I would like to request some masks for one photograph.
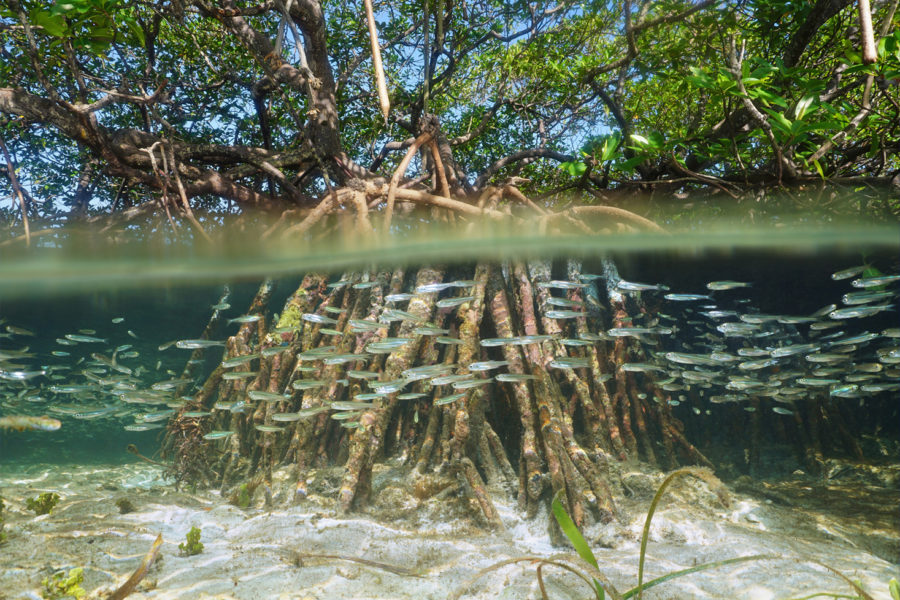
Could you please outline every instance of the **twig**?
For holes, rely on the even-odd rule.
[[[730,40],[729,54],[730,70],[735,79],[740,95],[741,101],[745,108],[751,116],[761,127],[765,133],[776,155],[778,185],[782,184],[784,158],[782,150],[775,138],[772,127],[765,115],[760,112],[753,103],[748,94],[743,82],[741,69],[741,65],[743,58],[743,47],[739,58],[737,54],[733,36]]]
[[[364,0],[367,22],[372,50],[373,66],[375,74],[380,106],[386,124],[387,124],[390,110],[390,104],[384,76],[384,72],[378,39],[378,34],[375,22],[371,0]]]
[[[26,246],[30,246],[31,235],[27,213],[27,208],[25,198],[21,186],[15,173],[15,169],[6,145],[4,139],[0,135],[0,145],[6,162],[8,175],[12,186],[19,199],[24,228],[24,234]]]
[[[430,132],[422,132],[416,139],[410,147],[391,178],[390,185],[388,192],[387,203],[384,222],[386,231],[389,230],[391,224],[394,206],[394,200],[397,194],[397,187],[412,158],[421,146],[429,140],[432,136]]]
[[[436,141],[432,139],[429,145],[431,150],[432,156],[435,163],[435,167],[443,196],[450,198],[450,190],[445,171],[442,159],[441,160],[439,149]]]

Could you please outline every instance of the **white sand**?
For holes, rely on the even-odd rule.
[[[578,566],[578,556],[550,545],[546,514],[524,521],[512,501],[499,505],[506,531],[486,532],[459,515],[460,502],[451,491],[422,502],[390,485],[381,490],[372,513],[336,517],[327,496],[312,496],[294,507],[281,500],[287,488],[275,488],[275,508],[269,511],[257,506],[244,510],[227,504],[214,492],[182,493],[161,479],[161,470],[148,464],[122,466],[44,466],[0,467],[0,494],[6,499],[8,543],[0,547],[0,599],[40,598],[41,580],[52,572],[83,565],[85,572],[84,588],[94,597],[102,597],[126,580],[160,532],[165,540],[158,560],[133,598],[308,599],[410,598],[420,600],[449,598],[485,567],[514,556],[567,556]],[[762,553],[814,558],[861,582],[873,597],[888,600],[887,583],[900,569],[877,555],[897,557],[896,521],[878,519],[860,502],[858,515],[839,517],[822,509],[786,507],[736,494],[730,508],[723,507],[703,483],[675,483],[653,520],[644,580],[702,563]],[[815,564],[786,561],[744,562],[678,578],[645,591],[644,598],[793,598],[821,591],[851,595],[850,586]],[[587,533],[603,572],[622,593],[636,584],[640,534],[650,497],[661,476],[634,472],[630,487],[645,489],[620,507],[623,522],[589,527]],[[522,563],[490,572],[474,584],[465,598],[540,598],[534,564]],[[583,582],[556,567],[543,567],[544,579],[550,598],[589,598],[591,593]],[[63,498],[51,515],[36,517],[24,507],[25,499],[44,491],[57,491]],[[362,558],[414,571],[418,576],[397,574],[375,567],[333,558],[295,558],[298,553]],[[179,556],[178,545],[192,526],[201,527],[204,552],[193,557]],[[120,515],[113,501],[128,496],[138,511]],[[375,480],[382,488],[393,474],[382,472]]]

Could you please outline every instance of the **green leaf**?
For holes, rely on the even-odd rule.
[[[600,570],[596,559],[588,544],[566,511],[559,499],[560,491],[555,495],[551,505],[551,509],[561,529],[573,546],[581,558],[595,569]]]
[[[34,11],[31,16],[31,20],[34,24],[42,27],[44,31],[50,35],[57,37],[63,37],[67,31],[67,26],[64,19],[61,15],[54,15],[47,11]]]
[[[748,91],[748,95],[758,98],[772,104],[775,104],[783,108],[788,108],[789,105],[787,101],[781,97],[764,88],[756,88],[752,94]]]
[[[650,145],[649,140],[645,137],[641,135],[637,134],[630,134],[630,139],[640,145]]]
[[[584,162],[580,161],[568,161],[566,162],[560,163],[559,167],[568,172],[572,176],[577,177],[582,175],[586,170],[587,166]]]
[[[813,163],[820,177],[824,180],[825,180],[825,176],[822,168],[818,160],[814,160]]]
[[[808,110],[813,104],[816,100],[818,96],[812,95],[807,95],[802,98],[797,104],[795,111],[795,117],[797,120],[801,120]]]
[[[621,141],[621,135],[616,133],[609,136],[605,139],[602,147],[600,160],[603,162],[607,161],[613,158]]]
[[[892,600],[900,600],[900,583],[893,577],[889,582],[889,587],[890,593]]]
[[[626,171],[630,171],[640,164],[645,160],[645,157],[641,155],[642,156],[636,156],[630,159],[625,161],[618,165],[621,170]]]

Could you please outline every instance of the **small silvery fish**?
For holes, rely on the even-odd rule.
[[[223,374],[222,377],[225,380],[236,380],[250,378],[258,376],[258,372],[254,371],[235,371],[233,372],[228,372]]]
[[[250,354],[248,355],[243,355],[229,358],[222,361],[221,365],[226,368],[229,368],[241,365],[256,359],[260,356],[257,354]]]
[[[448,308],[457,307],[461,305],[474,300],[476,296],[462,296],[460,297],[448,298],[440,300],[435,303],[438,308]]]
[[[528,374],[514,373],[504,373],[496,375],[495,380],[501,382],[522,382],[530,380],[536,379],[536,376]]]
[[[127,330],[126,334],[135,339],[138,339],[138,336],[131,330]]]
[[[851,359],[847,355],[832,353],[813,353],[815,354],[810,354],[805,357],[806,361],[816,363],[833,363]]]
[[[396,309],[386,308],[382,313],[378,320],[385,322],[406,321],[418,323],[426,320],[406,311]]]
[[[191,339],[187,340],[182,340],[176,341],[175,346],[180,349],[201,349],[219,346],[224,346],[225,342],[224,341],[220,341],[201,339]]]
[[[390,353],[406,345],[410,340],[407,338],[386,338],[382,341],[368,343],[365,348],[367,352],[375,354],[381,354]]]
[[[433,336],[441,336],[445,335],[449,333],[449,329],[442,328],[429,324],[425,324],[425,325],[417,327],[413,329],[412,333],[416,335]]]
[[[565,369],[571,369],[586,368],[590,367],[590,362],[588,358],[572,357],[558,357],[549,362],[549,366],[554,368]]]
[[[399,379],[397,380],[389,381],[385,382],[371,381],[368,382],[369,387],[378,392],[392,393],[400,390],[410,382],[405,379]]]
[[[290,346],[285,344],[286,345],[273,346],[265,348],[260,351],[260,356],[265,357],[269,357],[273,356],[290,349]]]
[[[459,345],[463,343],[461,339],[451,337],[443,336],[438,336],[434,338],[436,343],[440,344],[449,345]]]
[[[220,310],[222,311],[227,310],[231,308],[230,304],[226,302],[221,302],[211,306],[212,309],[216,310]]]
[[[829,318],[836,320],[850,318],[859,318],[868,317],[887,310],[893,310],[897,307],[891,303],[875,305],[859,306],[838,309],[829,313]]]
[[[803,353],[812,353],[818,351],[821,347],[816,344],[796,344],[773,349],[769,352],[772,358],[778,358],[790,356]]]
[[[304,313],[301,315],[301,319],[312,323],[334,325],[339,322],[335,319],[322,315],[314,313]]]
[[[621,279],[616,285],[616,288],[623,291],[666,291],[670,288],[661,284],[649,284],[630,282]]]
[[[832,273],[831,278],[833,280],[842,280],[847,279],[858,276],[865,271],[868,267],[864,265],[862,266],[852,267],[845,269]]]
[[[842,296],[842,302],[846,305],[853,305],[866,304],[892,298],[898,293],[894,291],[885,290],[883,291],[869,291],[851,292]]]
[[[398,400],[413,400],[421,398],[426,396],[426,394],[422,392],[411,392],[409,393],[399,394],[397,397]]]
[[[463,374],[459,374],[455,375],[447,375],[438,377],[431,379],[431,385],[436,386],[451,384],[455,382],[464,380],[470,378],[469,375]]]
[[[885,275],[881,276],[877,276],[858,279],[851,282],[851,286],[858,288],[866,288],[883,286],[900,281],[900,275]]]
[[[279,393],[257,390],[252,390],[247,392],[248,397],[252,400],[257,401],[282,401],[287,399],[287,397]]]
[[[276,422],[294,422],[300,420],[300,414],[296,412],[290,413],[289,411],[284,413],[277,413],[272,415],[271,419]]]
[[[14,429],[20,431],[28,430],[47,431],[54,431],[60,429],[61,425],[61,421],[45,416],[23,416],[13,415],[9,416],[0,417],[0,428]]]
[[[623,371],[630,372],[666,372],[665,368],[655,365],[647,363],[623,363],[620,367]]]
[[[114,324],[119,324],[125,321],[124,317],[115,317],[117,318],[112,318],[111,321]]]
[[[461,399],[465,398],[467,392],[463,392],[440,398],[434,400],[434,405],[443,405],[451,403]]]
[[[190,411],[182,413],[181,417],[194,418],[200,418],[208,416],[212,414],[211,412],[207,411]]]
[[[227,324],[237,323],[242,324],[252,323],[260,321],[263,317],[260,315],[253,314],[249,315],[244,315],[227,320]]]
[[[750,287],[751,283],[726,280],[721,281],[714,281],[706,284],[707,289],[715,291],[722,291]]]
[[[327,312],[333,314],[342,314],[346,312],[346,309],[340,307],[332,306],[327,306],[323,309]]]
[[[261,432],[266,433],[277,433],[283,431],[284,429],[280,427],[270,425],[258,424],[255,425],[255,429]]]
[[[402,302],[407,301],[413,298],[415,294],[405,293],[396,293],[385,296],[384,300],[387,302]]]
[[[581,289],[587,287],[586,283],[577,282],[571,281],[554,280],[546,282],[539,282],[536,287],[547,289],[563,289],[567,290],[574,289]]]
[[[434,377],[446,374],[453,370],[456,365],[448,364],[436,364],[434,365],[426,365],[403,370],[402,375],[406,380],[411,382]]]
[[[351,332],[357,333],[369,331],[375,331],[384,328],[386,325],[377,322],[366,320],[361,320],[351,319],[349,322]]]
[[[336,353],[336,346],[330,345],[332,346],[323,346],[308,350],[297,355],[297,358],[302,361],[309,360],[318,360]]]
[[[70,340],[74,342],[89,343],[104,343],[108,340],[92,336],[76,334],[66,334],[65,338]]]
[[[586,316],[586,313],[580,311],[564,310],[550,310],[545,313],[546,317],[552,319],[565,319],[582,317]]]
[[[214,440],[223,439],[229,437],[235,433],[232,431],[222,431],[214,430],[202,436],[204,440]]]
[[[342,280],[340,281],[328,284],[326,287],[333,290],[338,289],[347,285],[351,282],[350,281]]]
[[[416,293],[422,294],[427,293],[436,293],[452,287],[450,283],[434,283],[430,284],[424,284],[419,286],[415,289]]]
[[[492,378],[469,378],[451,383],[451,387],[455,390],[465,390],[485,385],[491,382]]]
[[[320,328],[319,332],[324,335],[338,336],[342,336],[344,332],[331,328]]]
[[[12,334],[16,335],[31,336],[35,336],[35,333],[30,330],[20,327],[12,325],[6,325],[6,331]]]
[[[330,407],[335,410],[344,411],[350,411],[367,410],[375,407],[371,402],[347,401],[337,401],[330,403]]]
[[[583,302],[579,301],[572,300],[565,298],[555,297],[551,296],[546,299],[546,304],[552,306],[564,308],[577,308],[583,306]]]
[[[474,372],[485,371],[509,365],[509,361],[495,360],[487,361],[475,362],[468,364],[468,369]]]
[[[759,329],[759,325],[752,323],[730,322],[728,323],[724,323],[716,327],[717,330],[723,333],[727,337],[745,336],[757,332]]]
[[[291,385],[292,389],[297,390],[303,390],[316,389],[324,386],[328,383],[326,380],[295,380]]]
[[[372,371],[350,370],[346,372],[349,378],[369,380],[367,379],[374,379],[378,377],[379,373]]]
[[[689,301],[712,300],[711,296],[707,295],[700,294],[678,293],[669,293],[664,296],[665,299],[672,301]]]
[[[560,339],[559,342],[562,345],[570,347],[578,347],[591,346],[593,342],[583,339],[571,339],[568,338],[564,339]]]
[[[323,363],[327,365],[336,365],[368,359],[371,355],[364,353],[355,354],[351,353],[349,354],[339,354],[330,356],[324,359]]]
[[[362,290],[369,289],[379,284],[377,281],[370,281],[368,282],[362,282],[354,284],[351,288],[358,290]]]

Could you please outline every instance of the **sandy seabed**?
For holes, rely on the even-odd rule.
[[[567,557],[577,566],[578,556],[550,544],[546,512],[529,521],[523,518],[512,500],[497,502],[506,530],[493,533],[448,508],[461,501],[449,490],[423,501],[390,485],[391,472],[375,474],[380,499],[370,512],[337,517],[331,499],[313,494],[295,506],[285,500],[287,486],[277,487],[271,510],[263,507],[261,497],[247,510],[230,505],[216,491],[178,492],[159,467],[143,463],[127,465],[0,465],[0,494],[5,499],[7,544],[0,546],[0,599],[41,598],[41,581],[55,572],[84,567],[84,587],[92,598],[104,598],[132,574],[159,533],[164,540],[159,557],[131,599],[215,598],[220,599],[413,599],[478,598],[541,599],[534,563],[510,564],[479,576],[480,571],[501,561],[522,556]],[[835,486],[796,485],[802,505],[790,506],[758,494],[735,493],[728,508],[700,481],[674,483],[653,519],[644,581],[703,563],[761,553],[819,560],[859,583],[875,598],[889,600],[888,580],[900,576],[900,540],[897,489],[880,488],[854,494]],[[819,592],[856,597],[845,582],[816,563],[786,560],[769,560],[738,563],[677,578],[647,590],[643,598],[745,598],[757,600],[804,597]],[[621,593],[636,585],[641,530],[650,500],[663,475],[636,471],[626,474],[633,495],[619,506],[620,519],[610,524],[594,524],[586,532],[603,573]],[[542,570],[548,598],[592,598],[586,583],[559,568],[546,566]],[[50,515],[36,516],[25,508],[25,500],[47,490],[59,493],[62,499]],[[192,526],[202,530],[203,553],[181,557],[178,547]],[[115,500],[128,498],[137,510],[121,515]],[[352,557],[384,565],[353,563]]]

